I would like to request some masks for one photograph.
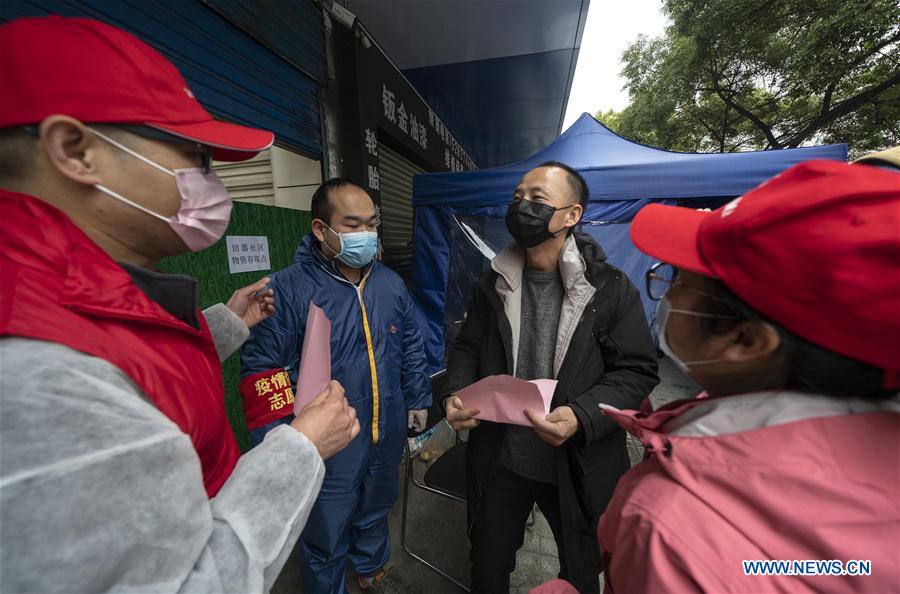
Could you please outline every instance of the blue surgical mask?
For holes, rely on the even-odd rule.
[[[361,268],[369,264],[373,260],[377,250],[377,246],[378,236],[376,232],[370,232],[366,231],[360,232],[338,233],[326,225],[327,228],[339,238],[341,245],[341,251],[334,254],[336,258],[352,268]],[[329,250],[333,251],[324,241],[323,243]]]

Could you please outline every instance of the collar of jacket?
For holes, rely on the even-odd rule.
[[[628,432],[638,438],[647,450],[671,456],[671,439],[718,437],[811,419],[880,412],[900,414],[900,394],[883,399],[842,398],[786,391],[768,391],[713,398],[701,398],[672,402],[654,412],[650,410],[649,400],[645,400],[641,411],[620,410],[608,405],[600,405],[605,415],[614,420]]]
[[[199,320],[198,283],[193,277],[186,275],[163,273],[121,262],[119,264],[131,277],[134,284],[149,298],[175,317],[196,329],[200,328]]]
[[[178,319],[145,295],[134,283],[131,276],[71,221],[65,213],[35,197],[0,189],[0,209],[3,213],[0,238],[5,254],[14,265],[26,267],[43,275],[49,275],[62,279],[62,289],[57,299],[61,305],[96,314],[129,319],[138,319],[171,327],[196,335],[204,335],[201,331]],[[16,286],[6,286],[4,292],[16,293]]]
[[[585,274],[587,267],[574,235],[567,237],[558,259],[560,274],[567,293],[574,291],[579,284],[589,283]],[[518,291],[521,285],[526,263],[526,253],[524,248],[513,242],[496,255],[491,263],[492,268],[503,279],[511,291]]]
[[[576,233],[568,237],[559,256],[559,269],[566,293],[560,313],[554,360],[554,378],[558,375],[569,349],[575,330],[597,289],[592,282],[599,282],[599,271],[603,267],[606,257],[603,251],[588,234]],[[513,242],[492,260],[492,268],[498,274],[494,288],[502,303],[506,320],[509,324],[511,350],[508,356],[512,364],[512,375],[515,375],[520,336],[521,312],[521,288],[526,260],[525,250]]]

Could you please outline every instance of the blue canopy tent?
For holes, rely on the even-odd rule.
[[[411,292],[419,310],[421,327],[431,368],[443,368],[445,347],[454,339],[478,276],[489,267],[489,258],[511,241],[503,221],[512,192],[524,173],[543,162],[552,160],[563,162],[580,171],[589,186],[590,201],[582,222],[582,230],[591,234],[606,251],[610,262],[628,275],[641,292],[649,320],[653,317],[655,305],[644,293],[643,275],[651,262],[631,244],[628,225],[640,208],[653,201],[701,208],[716,207],[799,162],[816,159],[847,160],[847,147],[843,144],[768,151],[732,153],[675,153],[639,144],[621,138],[586,113],[554,142],[531,156],[510,165],[477,171],[419,175],[414,178],[413,198],[416,214]]]

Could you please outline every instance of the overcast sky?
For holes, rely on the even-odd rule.
[[[611,109],[621,110],[628,105],[628,93],[622,89],[624,82],[620,75],[621,67],[620,58],[622,53],[639,34],[658,36],[664,32],[665,20],[661,12],[661,0],[627,0],[623,2],[614,2],[607,0],[591,0],[576,69],[564,122],[563,130],[567,129],[583,112],[594,113]]]

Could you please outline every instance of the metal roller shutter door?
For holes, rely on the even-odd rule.
[[[316,82],[296,67],[258,42],[224,17],[198,0],[0,0],[0,23],[20,17],[55,15],[93,18],[131,32],[158,50],[175,64],[184,76],[196,97],[214,115],[233,122],[274,131],[279,144],[317,159],[321,158],[321,129]],[[308,11],[321,32],[323,18],[311,0],[304,0],[296,5]],[[308,73],[320,72],[323,66],[314,64],[306,67]],[[323,59],[308,51],[305,55],[312,60]]]
[[[213,168],[228,190],[230,195],[233,200],[271,206],[275,206],[275,198],[271,157],[271,148],[260,153],[252,159],[241,162],[215,162]]]
[[[427,172],[395,152],[380,144],[378,149],[382,224],[383,261],[403,278],[407,285],[410,280],[412,260],[413,219],[413,207],[411,201],[413,176]]]
[[[322,9],[312,0],[200,0],[223,15],[290,62],[306,74],[321,84],[326,79],[325,64],[325,51],[323,37]]]

